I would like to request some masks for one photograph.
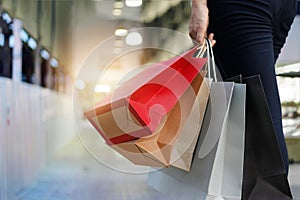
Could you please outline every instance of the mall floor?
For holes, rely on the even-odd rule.
[[[19,196],[18,200],[153,200],[170,200],[170,198],[162,194],[147,186],[147,174],[132,174],[119,172],[105,166],[100,163],[89,154],[83,146],[79,139],[76,139],[59,152],[42,172],[37,181],[33,184]],[[300,164],[292,164],[290,170],[289,179],[295,199],[300,199]]]

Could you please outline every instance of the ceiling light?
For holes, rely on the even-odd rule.
[[[40,54],[42,58],[45,58],[43,59],[48,60],[50,57],[49,53],[44,49],[43,49]]]
[[[54,68],[58,67],[59,64],[57,60],[58,59],[52,58],[50,60],[50,65]]]
[[[294,133],[291,135],[294,137],[300,136],[300,131],[298,131]]]
[[[125,36],[126,36],[128,32],[128,30],[123,28],[119,28],[115,30],[115,36],[122,36],[120,37]]]
[[[36,41],[32,38],[30,37],[28,41],[28,45],[31,49],[35,50],[33,49],[36,49],[37,45]]]
[[[123,8],[124,4],[122,1],[116,1],[114,4],[114,8],[118,8],[119,9]]]
[[[127,45],[138,45],[142,44],[142,36],[137,32],[132,32],[128,34],[125,41]]]
[[[118,8],[114,8],[116,9],[113,9],[112,14],[115,16],[120,16],[122,14],[122,10]]]
[[[95,91],[97,93],[106,93],[110,92],[111,89],[109,85],[103,84],[98,84],[97,86],[96,84]]]
[[[5,42],[5,37],[3,33],[0,33],[0,46],[3,47]]]
[[[8,24],[12,22],[12,20],[8,13],[6,13],[6,12],[2,14],[2,17],[4,21]]]
[[[77,80],[75,84],[75,87],[80,90],[84,90],[86,85],[85,86],[85,82],[82,80]]]
[[[9,38],[9,47],[12,48],[14,47],[15,43],[15,39],[13,35],[12,34]]]
[[[27,41],[29,37],[28,33],[23,29],[22,29],[20,33],[21,40],[24,42],[28,42]]]
[[[122,40],[118,40],[120,39],[114,41],[114,46],[116,47],[120,47],[124,45],[124,41]]]
[[[138,7],[142,5],[143,1],[141,0],[126,0],[125,2],[126,6],[131,7]]]
[[[116,54],[120,54],[122,51],[122,49],[118,47],[117,47],[113,49],[113,53]]]

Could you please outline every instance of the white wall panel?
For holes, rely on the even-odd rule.
[[[47,162],[58,150],[69,142],[74,138],[75,134],[73,121],[72,100],[70,96],[66,96],[31,84],[13,82],[10,79],[0,78],[0,178],[0,199],[6,199],[13,200],[30,184],[35,180],[41,170]]]
[[[0,79],[0,89],[1,93],[0,98],[0,199],[6,200],[7,198],[7,181],[6,162],[6,122],[7,124],[6,115],[6,96],[2,94],[6,93],[6,83],[5,79]]]

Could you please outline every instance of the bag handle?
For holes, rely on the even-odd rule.
[[[207,47],[208,67],[208,73],[209,79],[210,77],[213,81],[214,82],[218,82],[218,80],[216,72],[216,67],[212,45],[211,41],[207,38],[206,37],[205,41]],[[213,75],[211,75],[211,68],[213,72]],[[211,77],[212,76],[214,77]]]
[[[209,79],[213,81],[211,82],[217,82],[218,80],[216,72],[216,66],[213,52],[212,45],[211,41],[207,38],[205,38],[205,42],[200,46],[197,48],[196,49],[197,53],[195,57],[198,58],[203,58],[206,52],[206,55],[208,59],[206,69],[208,72],[207,74]],[[212,69],[212,74],[211,72]]]
[[[194,57],[198,58],[202,58],[203,57],[205,52],[206,52],[207,46],[206,48],[206,43],[203,43],[202,46],[197,47],[196,50],[197,51],[198,51],[197,55]]]

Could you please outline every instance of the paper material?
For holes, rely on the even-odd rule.
[[[187,172],[173,167],[169,168],[164,168],[150,173],[148,179],[148,184],[160,191],[167,194],[176,199],[236,199],[240,199],[241,184],[242,178],[241,176],[243,168],[243,148],[244,132],[243,125],[245,122],[243,116],[245,111],[241,109],[245,102],[243,97],[235,98],[239,95],[243,93],[244,86],[240,86],[234,87],[234,96],[230,97],[232,93],[234,83],[226,83],[220,82],[212,84],[211,93],[200,134],[192,164],[191,171]],[[215,104],[223,105],[225,107],[217,111]],[[212,133],[211,130],[220,130],[222,133]],[[215,119],[221,116],[225,117],[222,120]],[[230,116],[235,114],[237,111],[239,116]],[[204,141],[209,142],[209,144],[204,145]],[[235,125],[241,125],[241,127],[235,127]],[[231,125],[233,119],[235,123]],[[234,136],[234,141],[231,140]],[[222,166],[222,169],[217,166]],[[199,152],[201,156],[199,159]]]
[[[200,132],[201,125],[202,125],[205,112],[209,96],[210,90],[210,86],[209,79],[205,78],[201,86],[195,102],[192,109],[190,114],[175,144],[174,145],[174,149],[171,156],[171,165],[178,168],[188,171],[190,171],[190,169],[195,149]],[[191,142],[192,139],[192,144]]]
[[[288,199],[292,199],[292,196],[279,146],[275,130],[273,124],[263,87],[259,76],[258,75],[242,79],[246,84],[247,91],[246,98],[246,122],[245,162],[244,166],[242,198],[244,199],[255,200],[258,196],[262,196],[266,199],[279,200]],[[278,195],[280,193],[283,195]]]
[[[174,106],[190,85],[206,62],[207,58],[192,58],[195,48],[181,55],[167,61],[155,64],[126,82],[114,91],[114,93],[98,103],[89,111],[84,113],[88,119],[95,128],[102,136],[109,145],[122,143],[152,134],[157,128],[164,117]]]
[[[186,121],[189,117],[196,100],[200,89],[203,84],[203,78],[206,74],[206,71],[201,71],[191,84],[192,87],[189,87],[170,112],[167,114],[165,122],[159,130],[153,134],[149,136],[143,137],[137,140],[136,145],[144,152],[149,152],[144,155],[149,155],[155,158],[163,163],[168,166],[172,163],[171,156],[172,153],[176,147],[175,143],[179,143],[182,142],[177,139],[182,133],[182,129],[186,123]],[[188,133],[188,137],[184,138],[187,141],[185,150],[189,147],[195,137],[196,134],[198,134],[197,129]],[[200,121],[199,116],[193,120]],[[197,128],[197,125],[190,128]],[[203,96],[203,98],[207,98],[207,96]],[[195,112],[199,113],[199,109]],[[179,159],[178,158],[173,159]]]
[[[217,113],[221,116],[226,116],[227,109],[230,105],[230,101],[234,83],[228,83],[220,82],[212,84],[211,93],[204,119],[197,145],[190,172],[186,172],[175,167],[165,168],[150,173],[148,179],[148,184],[160,191],[167,194],[176,199],[205,199],[208,195],[209,187],[216,154],[217,151],[219,138],[215,136],[214,137],[216,141],[212,141],[204,146],[203,145],[203,141],[211,141],[205,138],[211,133],[207,130],[221,130],[224,123],[227,119],[223,118],[223,120],[214,120],[211,116],[218,117]],[[201,160],[198,156],[198,152],[205,147],[205,156]],[[214,104],[219,104],[224,106],[224,108],[217,110]],[[220,127],[216,129],[212,129],[211,125]],[[242,123],[243,118],[240,118],[237,123]],[[240,192],[241,188],[234,188]],[[239,150],[243,153],[243,148]],[[213,147],[212,144],[216,144]],[[230,182],[226,184],[230,184]]]
[[[229,197],[233,197],[240,198],[242,189],[243,170],[244,154],[245,124],[245,110],[246,90],[246,86],[243,84],[235,84],[231,102],[226,122],[223,127],[222,133],[220,137],[213,167],[209,186],[208,190],[208,194],[218,196]]]
[[[212,110],[210,118],[211,120],[209,124],[208,125],[206,136],[202,142],[199,153],[199,157],[200,159],[205,157],[212,149],[216,144],[221,134],[224,130],[225,125],[229,110],[229,107],[231,100],[234,84],[229,82],[223,84],[213,83],[212,88],[213,86],[214,90],[210,95],[211,105],[213,106],[211,110]]]

